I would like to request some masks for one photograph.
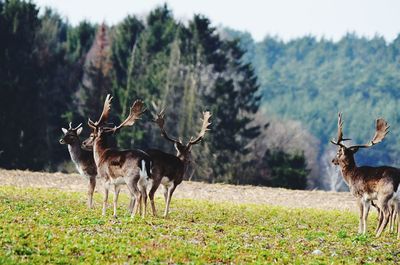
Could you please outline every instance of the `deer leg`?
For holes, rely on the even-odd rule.
[[[357,204],[359,208],[360,213],[359,214],[359,227],[358,232],[360,235],[363,231],[363,212],[364,208],[362,207],[364,207],[362,202],[361,199],[358,199],[357,202]]]
[[[364,200],[363,203],[363,213],[362,217],[363,227],[363,234],[366,234],[367,232],[367,220],[369,212],[370,206],[370,201],[368,201]]]
[[[96,178],[94,177],[95,178],[91,178],[89,179],[88,188],[88,206],[90,209],[93,208],[93,194],[95,189],[96,183]]]
[[[155,205],[154,198],[155,193],[159,186],[161,181],[156,181],[154,179],[151,187],[149,193],[150,203],[151,201],[152,212],[153,216],[157,216]]]
[[[376,208],[378,215],[378,220],[379,222],[380,211],[379,207],[375,204],[373,200],[371,200],[371,205],[375,208]]]
[[[379,209],[378,224],[376,228],[375,233],[377,233],[379,229],[379,228],[381,225],[383,221],[383,213],[381,209]]]
[[[165,205],[167,203],[168,193],[168,186],[164,186],[164,191],[163,196],[164,194]]]
[[[386,208],[382,209],[383,213],[383,220],[376,234],[376,237],[380,237],[380,236],[388,223],[390,216],[390,212],[388,208],[387,210],[387,206]]]
[[[379,201],[378,202],[378,203],[383,214],[383,220],[379,227],[379,228],[376,234],[376,237],[379,237],[382,233],[388,223],[390,216],[390,210],[388,204],[389,198],[393,196],[391,194],[390,196],[386,196]]]
[[[104,193],[103,204],[102,215],[104,216],[106,215],[106,211],[108,199],[109,191],[109,185],[106,183],[104,186],[105,190],[104,188],[105,195]]]
[[[141,192],[141,200],[142,198],[144,208],[143,208],[142,217],[144,218],[146,214],[147,208],[147,193],[146,189],[142,189]]]
[[[117,204],[120,191],[120,189],[121,189],[119,185],[114,185],[114,191],[113,206],[113,210],[114,210],[113,214],[114,218],[117,218]]]
[[[137,211],[138,205],[141,202],[138,200],[140,192],[134,184],[134,181],[129,179],[126,180],[127,187],[131,195],[131,202],[132,206],[131,217],[133,218],[135,215]]]
[[[400,239],[400,209],[399,204],[400,202],[396,201],[395,204],[395,222],[397,226],[397,239]]]
[[[136,177],[138,178],[133,178],[132,182],[132,186],[134,190],[135,198],[135,205],[134,210],[135,214],[143,215],[142,214],[142,193],[138,186],[138,183],[140,179],[140,176]]]
[[[135,210],[135,214],[137,214],[141,215],[142,213],[142,195],[140,191],[139,191],[136,196]]]
[[[134,195],[131,194],[131,197],[130,202],[128,208],[129,213],[130,213],[132,214],[135,203],[135,199]]]
[[[395,210],[394,201],[390,201],[392,202],[389,205],[389,210],[390,214],[389,219],[389,232],[392,233],[393,233],[394,229]]]
[[[173,193],[176,188],[176,186],[173,182],[171,185],[171,186],[168,187],[167,192],[167,198],[165,210],[164,215],[165,219],[168,216],[170,204],[172,196]]]
[[[143,206],[144,206],[143,212],[142,213],[142,207],[140,212],[141,212],[143,218],[145,217],[147,210],[147,181],[143,178],[141,176],[138,182],[138,187],[141,194],[141,198],[143,202]],[[141,205],[139,206],[141,207]]]

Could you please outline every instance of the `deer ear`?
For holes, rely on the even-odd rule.
[[[62,132],[65,134],[67,134],[68,130],[64,128],[62,128]]]
[[[81,127],[77,129],[77,135],[79,136],[81,133],[83,129],[83,127]]]

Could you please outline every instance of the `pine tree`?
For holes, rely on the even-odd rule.
[[[0,139],[0,148],[2,152],[0,159],[0,166],[6,168],[20,168],[41,169],[45,162],[44,149],[36,147],[45,145],[43,137],[45,134],[45,123],[42,114],[42,106],[39,101],[41,92],[36,73],[38,62],[37,54],[35,50],[35,34],[40,25],[38,14],[38,10],[33,3],[13,0],[0,3],[0,106],[0,125],[2,129]]]
[[[101,112],[104,100],[107,94],[111,92],[111,74],[112,64],[110,58],[110,45],[108,28],[105,24],[99,25],[99,27],[93,44],[86,57],[84,68],[84,73],[81,85],[75,96],[79,113],[84,117],[89,117],[93,119]]]

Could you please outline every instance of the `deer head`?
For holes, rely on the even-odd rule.
[[[169,136],[165,130],[164,126],[165,120],[165,109],[164,109],[156,115],[155,122],[161,129],[161,135],[167,140],[173,143],[175,148],[177,151],[177,156],[181,159],[186,161],[190,161],[190,157],[192,146],[199,143],[204,137],[205,133],[209,130],[208,126],[211,124],[209,121],[211,114],[209,111],[203,112],[202,126],[200,132],[196,138],[191,137],[188,143],[184,144],[181,139],[176,139]]]
[[[60,144],[67,144],[71,145],[77,143],[79,143],[79,136],[81,133],[83,129],[81,126],[82,126],[82,123],[77,126],[78,127],[72,128],[72,124],[70,121],[69,126],[69,128],[68,129],[62,128],[62,132],[64,133],[63,137],[59,140]]]
[[[341,164],[347,166],[354,163],[354,159],[353,155],[361,148],[368,148],[373,146],[381,142],[389,132],[389,125],[384,119],[380,118],[376,120],[376,130],[374,135],[371,141],[366,144],[360,145],[355,145],[347,147],[342,143],[345,141],[350,139],[343,138],[343,126],[342,115],[340,112],[338,115],[338,133],[337,140],[331,139],[331,143],[339,146],[338,152],[335,157],[332,161],[333,164],[337,165]]]
[[[92,131],[90,135],[82,144],[82,148],[86,149],[87,150],[92,150],[94,143],[95,139],[100,136],[103,132],[102,128],[106,123],[109,117],[109,113],[111,108],[111,102],[112,98],[109,93],[107,95],[104,104],[102,113],[101,114],[99,119],[95,122],[93,122],[89,117],[88,124]]]

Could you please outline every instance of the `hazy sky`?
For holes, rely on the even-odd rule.
[[[105,21],[110,24],[114,24],[120,21],[128,14],[144,15],[156,6],[166,2],[173,11],[175,17],[184,20],[191,18],[193,14],[198,13],[203,14],[210,18],[214,26],[226,26],[236,29],[250,32],[256,40],[262,40],[267,34],[279,36],[283,41],[309,34],[319,37],[323,36],[330,39],[338,40],[347,32],[355,32],[359,35],[370,37],[377,35],[384,36],[386,40],[391,41],[400,33],[400,0],[257,0],[170,0],[166,1],[152,0],[32,0],[41,7],[46,6],[54,7],[74,25],[83,19],[87,19],[94,22],[100,22]]]

